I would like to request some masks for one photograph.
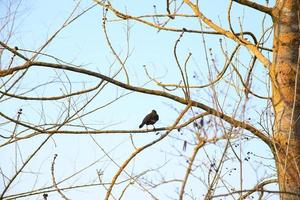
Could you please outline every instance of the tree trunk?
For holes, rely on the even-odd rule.
[[[287,200],[300,199],[300,197],[292,194],[297,192],[300,196],[300,96],[300,85],[299,54],[300,35],[299,30],[299,8],[300,0],[278,0],[272,12],[274,26],[273,57],[273,62],[270,70],[270,74],[272,81],[272,101],[275,113],[274,134],[274,138],[275,150],[274,154],[278,173],[278,177],[279,187],[281,192],[280,196],[282,200]]]

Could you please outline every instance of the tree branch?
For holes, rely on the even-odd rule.
[[[122,88],[129,90],[152,95],[161,96],[178,102],[187,105],[189,101],[181,97],[162,91],[143,88],[130,85],[124,83],[111,78],[99,73],[84,69],[70,66],[66,65],[57,64],[44,62],[31,62],[29,66],[39,66],[43,67],[60,69],[79,73],[89,75],[95,77],[100,78]],[[237,127],[241,127],[251,132],[255,135],[261,139],[273,150],[273,144],[269,137],[267,136],[251,125],[241,121],[235,119],[225,114],[197,101],[191,100],[191,105],[200,108],[206,111],[210,114],[214,115],[220,118]]]
[[[257,10],[268,14],[271,15],[272,10],[273,9],[266,6],[264,6],[260,4],[247,0],[233,0],[233,1],[238,3],[252,8]]]
[[[28,61],[23,65],[14,67],[7,70],[2,70],[6,75],[8,70],[10,75],[11,74],[16,71],[26,69],[32,66],[37,66],[49,68],[53,68],[65,70],[79,73],[95,77],[104,80],[122,88],[129,90],[152,95],[161,96],[178,102],[186,105],[190,102],[188,100],[183,98],[163,91],[148,89],[140,87],[130,85],[116,80],[99,73],[84,69],[63,64],[59,64],[43,62],[33,61],[34,62]],[[218,117],[237,127],[243,128],[251,132],[255,135],[261,139],[273,150],[274,146],[270,138],[257,129],[251,125],[233,118],[204,104],[190,99],[192,106],[200,108],[208,112],[208,113]]]
[[[244,46],[245,47],[255,55],[266,68],[270,69],[271,65],[272,64],[270,60],[261,53],[257,46],[258,45],[254,45],[246,40],[245,39],[236,37],[236,34],[234,34],[231,32],[224,29],[216,24],[208,18],[200,11],[198,6],[194,4],[189,0],[184,0],[185,3],[193,10],[194,14],[198,16],[199,18],[200,19],[211,28],[217,32],[218,32],[227,37]]]

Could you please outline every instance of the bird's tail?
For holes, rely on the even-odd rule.
[[[139,128],[141,128],[145,125],[143,123],[139,125]]]

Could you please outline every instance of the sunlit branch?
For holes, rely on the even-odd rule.
[[[128,90],[139,92],[147,94],[150,94],[158,96],[162,96],[169,99],[176,101],[183,104],[188,104],[188,101],[178,96],[167,93],[163,91],[153,90],[134,86],[126,84],[106,76],[105,75],[88,70],[69,66],[50,63],[40,62],[31,62],[29,65],[16,67],[16,69],[22,69],[27,68],[30,66],[38,66],[50,68],[54,68],[66,70],[84,74],[99,78],[100,78],[113,84]],[[266,136],[254,127],[244,122],[241,122],[206,105],[196,101],[190,101],[192,102],[192,106],[195,106],[204,110],[208,112],[213,115],[217,116],[226,121],[236,126],[242,127],[251,132],[268,144],[271,144],[270,141],[269,137]],[[15,68],[10,68],[13,69]]]
[[[218,32],[227,37],[235,41],[249,49],[262,63],[262,64],[268,68],[272,67],[271,66],[271,62],[261,53],[257,47],[246,40],[241,38],[237,39],[235,34],[232,33],[224,29],[211,21],[211,20],[204,16],[202,12],[200,11],[198,6],[194,4],[189,0],[184,0],[185,3],[190,6],[190,7],[197,16],[206,24],[217,32]]]
[[[233,1],[243,5],[245,5],[252,8],[262,12],[264,12],[270,15],[271,15],[272,9],[272,8],[267,7],[252,1],[246,0],[233,0]]]

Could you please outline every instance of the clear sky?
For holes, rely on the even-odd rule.
[[[58,154],[56,162],[56,180],[60,181],[95,162],[91,167],[61,184],[60,187],[98,182],[96,170],[104,171],[103,182],[109,182],[118,166],[111,161],[104,151],[119,165],[134,151],[129,134],[108,134],[106,135],[55,135],[29,164],[7,193],[12,194],[51,185],[51,164],[54,154]],[[146,65],[149,75],[164,83],[179,83],[180,75],[173,54],[173,47],[180,33],[160,31],[133,21],[114,21],[107,23],[107,29],[112,45],[123,60],[129,54],[126,64],[132,86],[141,86],[146,83],[147,88],[162,89],[149,80],[143,66]],[[126,95],[115,102],[79,120],[75,121],[73,125],[87,125],[97,129],[119,130],[136,130],[145,115],[153,109],[157,110],[160,117],[156,127],[170,126],[178,116],[178,111],[183,110],[184,106],[164,98],[135,93],[127,95],[128,91],[108,85],[83,112],[87,112],[105,105],[118,97]],[[108,76],[113,74],[121,67],[115,60],[105,40],[102,27],[102,8],[96,6],[86,13],[55,37],[43,52],[78,66],[102,73]],[[62,25],[78,1],[40,0],[26,0],[21,3],[17,13],[12,36],[8,43],[12,47],[17,46],[21,49],[36,50]],[[155,183],[163,177],[167,179],[182,179],[187,165],[186,159],[190,156],[193,150],[193,145],[189,144],[186,151],[182,151],[183,140],[193,141],[193,137],[188,127],[180,132],[175,131],[165,140],[142,153],[126,167],[126,172],[133,176],[147,170],[145,177]],[[209,62],[212,58],[216,61],[207,65],[204,52],[203,35],[197,34],[185,34],[178,48],[179,58],[182,63],[191,51],[192,57],[188,69],[191,84],[204,84],[208,82],[208,70],[214,65],[219,71],[223,68],[225,60],[219,45],[219,36],[204,36],[207,50],[212,48],[212,56],[209,55]],[[14,92],[19,93],[25,92],[38,85],[50,81],[49,85],[40,87],[26,95],[31,96],[51,96],[97,85],[101,80],[72,73],[68,73],[68,80],[61,70],[30,69],[26,77]],[[56,123],[64,113],[62,108],[67,106],[66,101],[46,102],[14,100],[1,101],[0,110],[9,116],[16,117],[18,109],[23,108],[22,120],[35,124]],[[233,147],[241,151],[242,159],[247,158],[247,152],[252,152],[251,161],[243,163],[244,188],[249,189],[258,181],[275,173],[270,151],[256,138],[249,142],[243,143],[242,149],[237,145]],[[22,157],[18,155],[18,166],[21,166],[21,159],[25,160],[43,140],[47,136],[37,136],[33,138],[0,148],[0,164],[2,172],[10,177],[14,174],[15,148],[21,149]],[[266,27],[262,27],[261,22],[264,15],[253,10],[234,4],[232,11],[232,23],[236,33],[240,31],[240,22],[244,31],[250,31],[260,36],[263,28],[270,27],[270,19],[266,17]],[[124,1],[112,1],[113,6],[130,15],[142,15],[154,12],[153,4],[157,7],[156,13],[165,13],[165,1],[141,1],[128,0]],[[224,0],[212,1],[200,1],[200,9],[212,20],[228,29],[227,12],[229,1]],[[224,142],[206,145],[198,156],[195,172],[202,173],[202,178],[208,176],[203,168],[215,160],[219,160],[224,148]],[[252,96],[246,108],[246,113],[238,112],[237,118],[249,121],[258,127],[258,116],[267,105],[266,101],[254,100]],[[103,199],[105,188],[98,186],[64,192],[70,199]],[[236,88],[230,88],[226,94],[227,86],[226,82],[215,86],[220,93],[219,99],[224,101],[224,111],[230,115],[238,97],[234,92]],[[256,64],[253,91],[265,97],[267,92],[264,76],[267,72],[261,65]],[[159,189],[152,189],[160,199],[177,199],[179,185],[167,184]],[[200,30],[199,21],[190,18],[170,21],[167,26]],[[126,192],[124,199],[152,199],[137,183]],[[154,133],[133,134],[133,140],[136,146],[140,146],[160,137]],[[192,178],[186,190],[198,195],[199,199],[207,191],[197,178]],[[194,99],[212,106],[212,101],[209,95],[210,89],[196,89],[192,91]],[[242,48],[239,53],[239,59],[243,63],[236,62],[242,74],[245,75],[249,62],[249,52]],[[239,190],[239,171],[223,175],[230,184]],[[93,95],[70,98],[72,109],[76,109]],[[230,161],[231,153],[224,167],[230,169],[239,168],[239,163],[235,160]],[[93,1],[82,1],[76,13],[92,5]],[[0,13],[6,10],[11,1],[1,0],[0,5]],[[225,51],[232,52],[235,44],[227,39]],[[4,54],[1,61],[2,67],[9,62],[10,54]],[[13,126],[9,125],[0,129],[8,135]],[[60,199],[58,193],[49,193],[49,199]],[[39,60],[52,62],[56,60],[40,55]],[[125,76],[122,70],[116,79],[125,82]],[[24,199],[42,199],[41,194]],[[186,6],[182,11],[191,15],[191,10]],[[181,89],[171,93],[183,96]],[[120,180],[128,179],[128,175],[122,174]],[[225,188],[219,187],[220,194],[226,192]],[[2,41],[5,37],[6,32],[0,34]],[[117,186],[113,193],[119,195]],[[109,13],[108,19],[116,19]],[[270,39],[265,46],[271,47]],[[68,128],[72,130],[77,130],[76,126]],[[194,108],[194,112],[203,112]],[[67,82],[72,81],[72,88]],[[206,159],[208,153],[211,160]],[[193,116],[192,111],[187,116]],[[278,199],[273,196],[268,199]],[[129,37],[127,30],[130,26]],[[142,178],[140,184],[144,183]]]

